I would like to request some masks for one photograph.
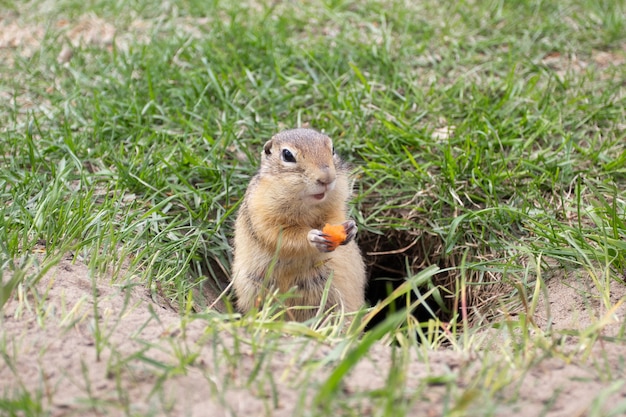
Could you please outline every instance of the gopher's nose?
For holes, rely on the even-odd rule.
[[[335,174],[335,170],[326,165],[322,167],[321,167],[320,171],[318,174],[317,183],[320,185],[326,185],[330,184],[334,181],[336,176]]]

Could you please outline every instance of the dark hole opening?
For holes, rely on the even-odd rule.
[[[440,264],[442,260],[440,254],[441,243],[431,236],[423,236],[412,233],[389,230],[382,235],[366,232],[361,234],[359,243],[368,265],[368,287],[366,291],[366,301],[372,306],[385,299],[396,289],[405,282],[409,275],[418,273],[426,267],[432,264]],[[432,296],[424,299],[411,313],[419,322],[425,322],[436,317],[442,321],[449,321],[451,314],[452,300],[441,307]],[[406,308],[407,300],[405,296],[395,300],[372,318],[368,325],[368,330],[384,320],[389,314]],[[433,284],[446,286],[451,277],[443,272],[439,277],[434,277]],[[410,304],[418,299],[418,295],[412,290],[408,295]],[[419,292],[426,293],[426,288]]]

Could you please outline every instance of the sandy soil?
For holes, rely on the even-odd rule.
[[[86,265],[63,260],[35,285],[37,296],[15,297],[2,310],[2,351],[7,353],[0,362],[0,392],[8,394],[26,391],[42,396],[45,407],[54,416],[71,415],[97,415],[105,411],[114,415],[125,410],[163,415],[219,416],[234,415],[293,415],[295,408],[311,401],[307,393],[323,382],[330,368],[303,375],[298,367],[309,360],[323,360],[332,354],[332,347],[285,335],[279,350],[263,363],[261,373],[274,374],[276,403],[266,387],[247,386],[246,382],[259,362],[253,347],[246,345],[235,346],[236,338],[208,315],[194,320],[186,319],[154,302],[144,287],[127,283],[112,283],[107,279],[92,280]],[[524,372],[513,363],[504,371],[514,374],[513,382],[498,394],[497,415],[538,416],[565,416],[586,415],[600,394],[610,387],[612,379],[624,376],[624,348],[608,342],[594,344],[586,361],[581,353],[575,362],[567,352],[568,340],[561,340],[563,357],[535,357],[529,372]],[[458,392],[471,392],[473,378],[481,371],[481,364],[503,356],[495,351],[460,352],[449,350],[429,351],[426,358],[417,355],[409,362],[409,379],[406,383],[405,396],[421,392],[420,400],[414,404],[415,415],[442,415],[446,390],[443,385],[431,382],[438,377],[452,379]],[[549,304],[554,328],[573,329],[595,322],[593,316],[605,315],[583,280],[572,275],[550,279],[548,300],[541,303],[537,317],[541,322],[541,313]],[[347,399],[355,398],[355,405],[369,415],[367,400],[359,394],[385,387],[391,361],[390,347],[375,345],[366,360],[358,364],[341,388]],[[606,335],[618,331],[625,312],[623,306],[607,315],[617,315],[605,329]],[[615,404],[626,395],[625,387],[616,387],[606,404]],[[612,298],[622,298],[625,292],[623,285],[616,285]],[[223,359],[235,351],[239,352],[235,364]],[[544,330],[549,323],[539,323]]]

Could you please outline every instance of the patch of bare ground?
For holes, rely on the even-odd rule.
[[[622,341],[626,323],[626,287],[624,283],[613,280],[607,284],[609,291],[600,293],[589,273],[584,270],[567,271],[556,269],[550,273],[546,283],[546,290],[539,298],[538,309],[533,318],[540,331],[555,334],[554,347],[555,356],[543,358],[524,375],[517,386],[518,401],[509,409],[517,415],[584,416],[589,414],[590,407],[596,407],[596,411],[615,406],[626,399],[626,387],[623,382],[619,383],[625,372],[626,353],[622,342],[610,342],[617,337]],[[594,277],[603,280],[605,277]]]
[[[597,326],[602,330],[601,335],[609,337],[614,337],[625,331],[626,315],[626,284],[613,279],[606,283],[607,291],[600,292],[593,279],[598,280],[604,285],[605,277],[598,274],[593,277],[585,270],[577,270],[566,272],[557,269],[546,283],[548,295],[541,295],[539,305],[544,307],[536,317],[537,324],[542,328],[548,330],[580,332],[592,326]],[[603,271],[599,266],[595,271]]]
[[[21,291],[2,309],[2,354],[0,362],[0,390],[5,396],[27,391],[43,399],[44,409],[54,416],[76,413],[87,415],[126,410],[135,413],[145,413],[200,416],[259,415],[292,416],[300,407],[309,406],[315,390],[332,369],[326,366],[307,371],[307,363],[321,363],[333,356],[333,347],[307,339],[285,335],[279,337],[279,346],[265,351],[263,361],[252,343],[245,343],[252,335],[213,316],[187,317],[155,304],[145,288],[131,283],[113,283],[105,279],[93,280],[86,265],[65,260],[46,274],[25,297]],[[411,406],[415,415],[442,415],[447,394],[461,395],[485,388],[477,385],[485,365],[501,367],[512,376],[509,384],[496,395],[498,404],[491,404],[499,415],[535,416],[544,412],[548,416],[584,415],[596,398],[609,388],[611,380],[605,370],[623,374],[624,354],[622,347],[608,342],[596,342],[588,357],[572,360],[572,355],[537,357],[529,369],[507,363],[506,356],[496,352],[479,350],[468,352],[448,350],[412,352],[408,362],[408,377],[399,388],[401,397],[412,398]],[[362,394],[386,388],[393,369],[392,348],[376,344],[343,381],[341,388],[346,401],[365,415],[372,414],[371,398]],[[548,295],[554,326],[592,323],[598,311],[594,303],[586,304],[574,276],[552,279]],[[612,392],[608,399],[618,400],[626,394],[624,389]],[[583,305],[588,308],[589,323],[583,316]],[[624,307],[613,312],[623,319]]]

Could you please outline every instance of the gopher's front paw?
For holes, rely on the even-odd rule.
[[[343,225],[346,232],[346,236],[345,240],[341,243],[341,245],[345,245],[351,241],[356,237],[357,232],[357,228],[356,224],[353,220],[349,220],[341,224]]]
[[[326,253],[333,251],[336,245],[330,240],[328,235],[317,229],[313,229],[309,231],[307,238],[308,237],[309,244],[321,252]]]

